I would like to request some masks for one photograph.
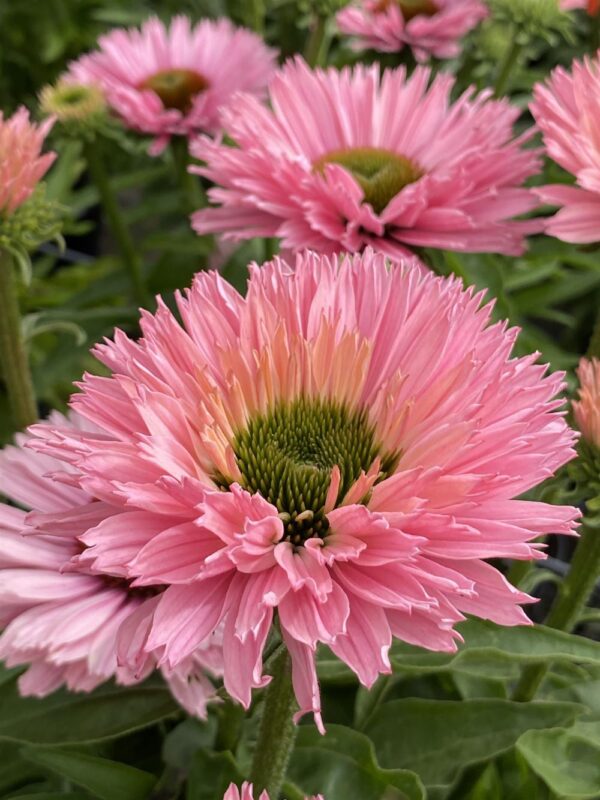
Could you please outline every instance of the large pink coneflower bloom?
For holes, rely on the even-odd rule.
[[[186,16],[176,16],[168,28],[156,17],[148,19],[140,29],[117,29],[99,38],[99,51],[85,55],[70,65],[68,79],[78,83],[99,85],[104,91],[109,104],[130,129],[156,137],[150,153],[158,154],[173,135],[188,136],[203,131],[215,134],[219,127],[219,109],[238,89],[261,96],[275,67],[275,52],[266,46],[259,36],[248,30],[236,27],[227,19],[204,20],[193,27]]]
[[[573,401],[572,405],[576,424],[581,432],[584,439],[597,448],[600,448],[600,361],[595,358],[582,358],[577,369],[577,374],[580,384],[578,400]]]
[[[534,88],[534,98],[530,107],[543,136],[548,155],[576,178],[576,186],[561,184],[544,186],[536,190],[541,200],[562,208],[546,222],[546,232],[564,241],[575,243],[587,243],[600,241],[600,141],[598,137],[597,122],[600,111],[600,59],[596,58],[573,63],[571,73],[560,67],[555,69],[546,83],[537,83]]]
[[[217,627],[222,626],[225,688],[247,708],[253,686],[265,686],[261,657],[276,611],[279,629],[292,658],[293,682],[301,713],[311,710],[322,727],[315,661],[317,644],[325,643],[369,686],[391,667],[387,656],[393,637],[438,651],[456,650],[454,624],[470,613],[508,626],[529,622],[519,604],[530,601],[484,559],[497,557],[523,559],[543,557],[537,537],[550,531],[569,533],[578,514],[575,508],[513,499],[544,479],[572,457],[574,436],[559,410],[563,374],[548,375],[535,356],[510,358],[517,331],[490,322],[491,306],[455,279],[439,279],[411,264],[389,265],[382,255],[370,253],[334,260],[311,253],[299,256],[294,270],[281,260],[253,268],[245,299],[215,273],[198,274],[191,290],[177,297],[182,326],[163,303],[154,316],[144,311],[141,340],[134,342],[121,333],[96,349],[96,355],[113,372],[111,377],[87,376],[72,405],[99,428],[99,433],[40,429],[37,447],[67,461],[79,474],[78,483],[123,510],[84,538],[99,567],[125,561],[136,586],[169,584],[153,615],[145,649],[171,668],[188,658]],[[134,522],[139,507],[166,518],[163,532]],[[169,516],[193,509],[194,523],[173,525]]]
[[[191,145],[194,155],[207,164],[194,170],[220,185],[209,190],[210,199],[222,207],[199,210],[192,218],[197,233],[221,232],[235,240],[258,236],[281,237],[283,247],[298,250],[308,247],[328,255],[341,250],[356,252],[369,245],[394,258],[405,254],[410,247],[422,246],[462,251],[491,251],[512,254],[522,253],[525,235],[538,229],[538,222],[512,219],[536,207],[536,197],[521,183],[540,168],[537,152],[521,148],[528,135],[513,139],[512,125],[520,113],[506,101],[491,101],[489,91],[474,97],[471,90],[451,104],[452,77],[441,72],[430,81],[430,70],[419,67],[409,79],[403,67],[380,74],[379,66],[311,71],[301,59],[287,63],[270,85],[271,111],[249,95],[239,95],[223,114],[224,126],[236,147],[202,136]]]
[[[222,800],[254,800],[253,784],[246,782],[245,781],[239,789],[235,784],[231,783]],[[270,800],[269,794],[265,791],[263,791],[258,798],[258,800]],[[305,798],[305,800],[325,800],[321,794]]]
[[[30,122],[28,110],[21,106],[11,117],[5,118],[0,110],[0,217],[11,214],[30,197],[40,180],[44,176],[56,157],[54,152],[41,153],[44,141],[54,121],[49,119],[38,125]]]
[[[157,604],[161,587],[137,590],[115,570],[104,574],[89,567],[82,535],[87,530],[99,531],[121,509],[95,498],[74,484],[73,470],[54,458],[26,449],[27,435],[17,435],[17,446],[9,446],[0,452],[0,485],[6,497],[22,506],[34,509],[31,513],[0,503],[0,627],[5,627],[0,639],[0,658],[9,666],[30,665],[18,681],[23,695],[44,696],[64,684],[73,691],[89,691],[113,676],[119,684],[132,684],[144,679],[156,666],[156,659],[143,652],[144,624]],[[174,697],[192,714],[205,717],[207,701],[214,695],[214,688],[205,673],[220,674],[222,661],[221,650],[216,636],[174,669],[162,669]],[[74,433],[83,428],[76,416],[68,420],[55,413],[49,422],[41,425],[59,426]],[[129,655],[135,653],[135,666],[119,665],[119,645]],[[141,511],[136,518],[142,523]]]
[[[461,39],[488,15],[488,8],[482,0],[359,0],[339,11],[336,18],[339,29],[342,33],[358,37],[355,43],[358,48],[371,48],[384,52],[397,52],[406,46],[411,48],[417,60],[423,61],[432,56],[442,59],[453,58],[459,54],[461,47]]]

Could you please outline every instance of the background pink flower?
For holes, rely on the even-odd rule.
[[[193,27],[186,16],[176,16],[168,28],[156,17],[146,20],[140,29],[117,29],[99,38],[99,51],[85,55],[70,65],[69,79],[85,84],[92,83],[100,85],[106,94],[107,101],[131,129],[156,136],[151,152],[155,155],[161,151],[172,135],[189,136],[200,131],[216,132],[219,127],[219,108],[239,89],[261,96],[275,67],[275,52],[266,46],[260,37],[248,30],[236,27],[227,19],[204,20]]]
[[[439,58],[451,58],[459,55],[462,38],[489,14],[487,7],[481,0],[408,0],[404,2],[396,0],[359,0],[342,9],[336,16],[338,27],[342,33],[358,37],[357,46],[387,52],[399,51],[405,46],[410,47],[418,60],[422,61],[432,56]]]
[[[0,452],[0,483],[3,492],[10,500],[35,510],[31,513],[0,503],[0,626],[6,628],[0,637],[0,658],[10,667],[28,664],[29,668],[19,679],[20,691],[25,695],[44,696],[64,684],[73,691],[89,691],[113,676],[119,684],[132,684],[144,679],[156,666],[156,659],[142,651],[144,624],[148,624],[159,598],[160,588],[136,590],[117,572],[104,574],[90,567],[83,541],[85,531],[101,529],[118,510],[75,485],[73,469],[52,457],[26,449],[28,436],[19,434],[16,446],[9,446]],[[205,670],[217,675],[221,670],[221,651],[216,637],[174,669],[163,671],[173,695],[192,714],[205,717],[207,701],[215,694]],[[39,426],[57,425],[76,434],[91,427],[74,416],[69,420],[54,412],[50,421]],[[133,667],[118,663],[119,636],[122,640],[122,648],[135,662]]]
[[[542,133],[548,155],[576,178],[576,186],[560,184],[548,185],[536,190],[542,201],[562,208],[546,222],[546,233],[568,242],[579,243],[597,242],[600,238],[600,144],[597,122],[600,111],[600,60],[587,58],[582,62],[573,62],[571,73],[558,66],[547,81],[535,85],[531,111]]]
[[[231,783],[222,800],[254,800],[254,795],[252,783],[244,782],[240,789],[234,783]],[[264,790],[259,796],[258,800],[270,800],[269,794]],[[305,800],[324,800],[321,794],[305,798]]]
[[[577,371],[580,385],[579,392],[579,399],[572,402],[576,424],[585,439],[595,447],[600,448],[600,361],[595,358],[589,359],[581,358]]]
[[[39,182],[56,158],[55,152],[41,153],[44,141],[54,121],[49,119],[38,125],[30,122],[28,110],[21,106],[11,117],[5,118],[0,110],[0,215],[11,214],[30,197]]]
[[[162,303],[155,315],[143,313],[141,340],[134,342],[121,333],[95,351],[112,373],[110,377],[87,376],[72,405],[99,429],[79,432],[39,427],[37,448],[63,459],[76,470],[78,485],[115,509],[113,516],[82,537],[97,568],[134,578],[134,587],[170,584],[157,602],[144,648],[168,668],[176,668],[222,625],[225,687],[247,708],[252,688],[266,685],[261,658],[276,610],[282,636],[291,656],[294,686],[301,713],[312,710],[322,730],[315,658],[317,645],[324,642],[370,687],[380,673],[390,671],[388,652],[393,637],[435,650],[456,650],[454,624],[470,613],[510,626],[529,622],[519,605],[531,599],[510,585],[485,558],[541,558],[543,545],[533,540],[548,532],[571,532],[577,509],[516,499],[572,457],[574,436],[559,411],[562,374],[549,375],[532,357],[510,358],[517,331],[490,322],[491,307],[455,279],[439,279],[409,264],[390,266],[381,255],[367,254],[331,260],[309,253],[298,257],[295,272],[281,260],[253,269],[245,299],[215,273],[199,273],[191,290],[177,297],[182,326]],[[151,523],[139,521],[140,510],[152,515]]]
[[[271,111],[249,95],[239,95],[223,113],[224,126],[236,147],[203,136],[193,142],[192,153],[208,165],[192,169],[219,185],[209,190],[209,198],[222,207],[200,210],[192,218],[197,233],[219,232],[235,240],[260,236],[281,236],[283,247],[300,250],[307,247],[329,254],[342,250],[357,252],[369,245],[394,258],[407,253],[410,247],[431,247],[462,251],[492,251],[518,255],[524,248],[524,236],[539,229],[539,222],[512,219],[536,207],[536,197],[521,184],[539,169],[538,152],[521,148],[530,134],[514,139],[512,127],[520,112],[505,101],[492,101],[487,91],[475,97],[471,89],[451,104],[452,77],[441,72],[430,81],[430,71],[419,67],[409,79],[402,67],[381,74],[378,66],[311,71],[301,59],[287,63],[270,84]]]

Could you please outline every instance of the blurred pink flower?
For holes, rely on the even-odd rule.
[[[577,426],[581,432],[584,439],[596,447],[600,449],[600,361],[595,358],[590,359],[581,358],[577,371],[580,385],[579,392],[579,399],[572,402],[574,415]]]
[[[472,89],[451,104],[452,77],[442,72],[434,77],[428,89],[431,72],[418,67],[409,79],[403,68],[380,73],[378,66],[311,71],[300,58],[286,64],[269,85],[272,111],[247,94],[240,94],[223,113],[224,126],[236,147],[201,136],[192,143],[191,150],[206,166],[191,168],[219,185],[209,190],[210,199],[222,207],[200,210],[193,215],[193,226],[198,233],[221,232],[235,241],[256,236],[282,237],[282,247],[297,250],[310,248],[328,255],[341,250],[358,252],[369,245],[391,257],[405,256],[411,247],[423,246],[460,251],[487,251],[515,254],[523,252],[525,235],[540,229],[539,220],[517,221],[513,219],[537,206],[535,195],[521,184],[539,169],[538,151],[522,148],[530,133],[515,139],[511,128],[520,112],[505,101],[492,101],[487,91],[474,98]]]
[[[336,18],[341,33],[358,37],[356,44],[359,48],[371,48],[384,52],[396,52],[408,46],[420,62],[432,56],[442,59],[453,58],[459,54],[462,38],[488,15],[488,8],[481,0],[359,0],[339,11]]]
[[[517,330],[490,323],[491,305],[455,279],[440,279],[410,263],[392,265],[369,250],[365,255],[331,260],[315,254],[299,255],[295,271],[280,260],[252,269],[245,299],[215,273],[199,273],[190,291],[177,297],[182,326],[162,302],[156,314],[142,313],[142,338],[134,342],[122,333],[96,348],[96,355],[113,372],[111,377],[87,376],[72,404],[99,431],[37,430],[37,448],[63,459],[78,471],[77,483],[119,511],[82,538],[97,570],[124,566],[135,587],[171,583],[159,599],[144,647],[170,669],[185,661],[219,626],[223,626],[224,683],[229,694],[248,708],[252,687],[266,686],[261,657],[275,615],[292,660],[293,682],[301,714],[312,710],[322,731],[315,653],[318,643],[325,643],[369,686],[391,667],[387,654],[393,637],[434,650],[454,652],[459,635],[452,627],[470,613],[508,626],[529,622],[519,605],[530,601],[484,558],[543,558],[538,537],[549,532],[570,533],[578,513],[575,508],[514,500],[572,458],[574,435],[559,411],[563,374],[544,375],[547,367],[535,364],[536,356],[509,358]],[[142,508],[153,517],[148,525],[138,519]]]
[[[575,243],[587,243],[600,241],[600,141],[597,122],[600,112],[600,62],[597,58],[573,62],[571,73],[558,66],[546,82],[536,84],[530,108],[542,133],[548,155],[576,178],[576,186],[562,184],[548,185],[535,190],[543,202],[561,207],[557,214],[546,221],[546,232],[564,241]]]
[[[102,574],[88,567],[85,548],[81,538],[86,530],[101,530],[120,509],[95,498],[75,485],[73,470],[54,458],[26,449],[27,435],[19,434],[16,446],[9,446],[0,452],[0,483],[3,492],[10,500],[34,509],[31,513],[0,503],[0,627],[6,628],[0,636],[0,657],[8,666],[31,665],[18,681],[23,695],[45,696],[63,684],[74,691],[90,691],[111,677],[121,684],[132,684],[144,679],[156,666],[156,659],[142,651],[144,628],[150,621],[162,587],[135,589],[118,572]],[[192,714],[205,717],[207,701],[214,695],[214,689],[205,672],[221,673],[221,649],[216,640],[208,642],[174,669],[162,669],[174,697]],[[75,434],[91,428],[74,416],[69,421],[56,412],[49,422],[40,424],[40,428],[59,425]],[[120,636],[122,640],[122,649],[138,658],[134,669],[120,665],[117,650]]]
[[[8,215],[12,213],[29,198],[39,182],[56,158],[56,154],[52,152],[40,154],[46,136],[53,124],[53,120],[49,119],[38,125],[30,122],[28,110],[21,106],[11,117],[5,118],[0,110],[0,215]]]
[[[156,137],[150,153],[159,154],[173,135],[189,136],[203,130],[212,134],[219,130],[219,109],[239,89],[261,96],[275,67],[275,52],[266,46],[261,38],[249,30],[235,27],[228,19],[204,20],[193,27],[186,16],[176,16],[168,28],[156,17],[148,19],[140,29],[117,29],[99,38],[99,51],[85,55],[70,65],[68,79],[84,84],[93,83],[103,88],[108,103],[130,128]]]
[[[586,9],[591,16],[597,15],[600,9],[600,4],[599,0],[560,0],[559,5],[562,10]]]
[[[231,783],[222,800],[254,800],[253,785],[247,782],[243,782],[240,790],[235,784]],[[259,796],[258,800],[270,800],[269,794],[264,790]],[[321,794],[305,798],[305,800],[324,800]]]

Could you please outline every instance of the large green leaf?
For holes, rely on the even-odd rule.
[[[423,800],[425,793],[420,780],[414,773],[403,769],[383,769],[378,765],[371,743],[366,736],[343,726],[329,725],[325,737],[321,736],[313,726],[301,726],[288,773],[291,781],[308,795],[320,793],[328,800],[347,800],[352,797],[366,800]]]
[[[0,686],[0,738],[27,743],[49,745],[71,744],[96,741],[117,737],[153,724],[177,712],[178,708],[166,688],[160,684],[148,683],[126,688],[112,685],[106,685],[89,694],[71,693],[61,690],[43,699],[20,697],[14,679]]]
[[[371,717],[364,732],[372,739],[380,763],[387,768],[408,768],[417,772],[427,786],[445,785],[451,782],[459,770],[468,765],[491,758],[511,747],[526,730],[569,725],[584,708],[578,704],[555,702],[535,702],[526,704],[496,699],[453,701],[415,699],[411,698],[384,703]]]
[[[571,729],[529,730],[518,739],[517,747],[531,767],[558,796],[568,796],[570,800],[600,798],[600,718],[578,721]]]
[[[56,749],[28,748],[22,752],[26,758],[66,778],[73,783],[84,788],[101,800],[145,800],[156,782],[155,776],[128,765],[83,753]]]

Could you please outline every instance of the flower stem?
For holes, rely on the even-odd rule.
[[[188,214],[207,205],[206,198],[199,179],[194,175],[188,172],[188,167],[190,163],[187,138],[180,136],[172,137],[170,145],[174,168],[178,182],[183,194],[183,199],[182,206],[185,213]]]
[[[37,421],[38,415],[30,369],[23,334],[17,292],[17,283],[12,256],[0,247],[0,363],[15,427],[18,431]]]
[[[600,571],[600,520],[595,517],[586,519],[582,526],[582,534],[574,554],[568,574],[562,584],[557,597],[545,624],[550,627],[564,631],[570,631],[575,625],[593,590]],[[513,700],[526,702],[532,699],[548,671],[549,665],[542,664],[526,667],[513,693]]]
[[[264,0],[251,0],[250,4],[250,25],[256,33],[261,34],[264,32],[265,5]]]
[[[294,743],[297,729],[292,717],[296,705],[291,678],[291,663],[288,651],[284,649],[273,664],[273,678],[266,691],[263,712],[251,774],[252,781],[257,795],[265,789],[273,800],[279,796]]]
[[[136,302],[143,306],[147,306],[149,299],[143,279],[140,259],[131,235],[124,221],[113,189],[107,174],[101,152],[97,141],[84,144],[84,153],[90,174],[98,192],[103,210],[105,214],[120,251],[122,259],[129,273],[132,289]]]
[[[494,88],[494,97],[499,98],[505,95],[511,73],[521,53],[522,46],[514,33],[510,46],[507,50],[500,66]]]
[[[326,29],[327,18],[321,15],[317,15],[308,38],[305,49],[305,59],[310,66],[313,67],[321,65],[324,57],[324,44]]]

